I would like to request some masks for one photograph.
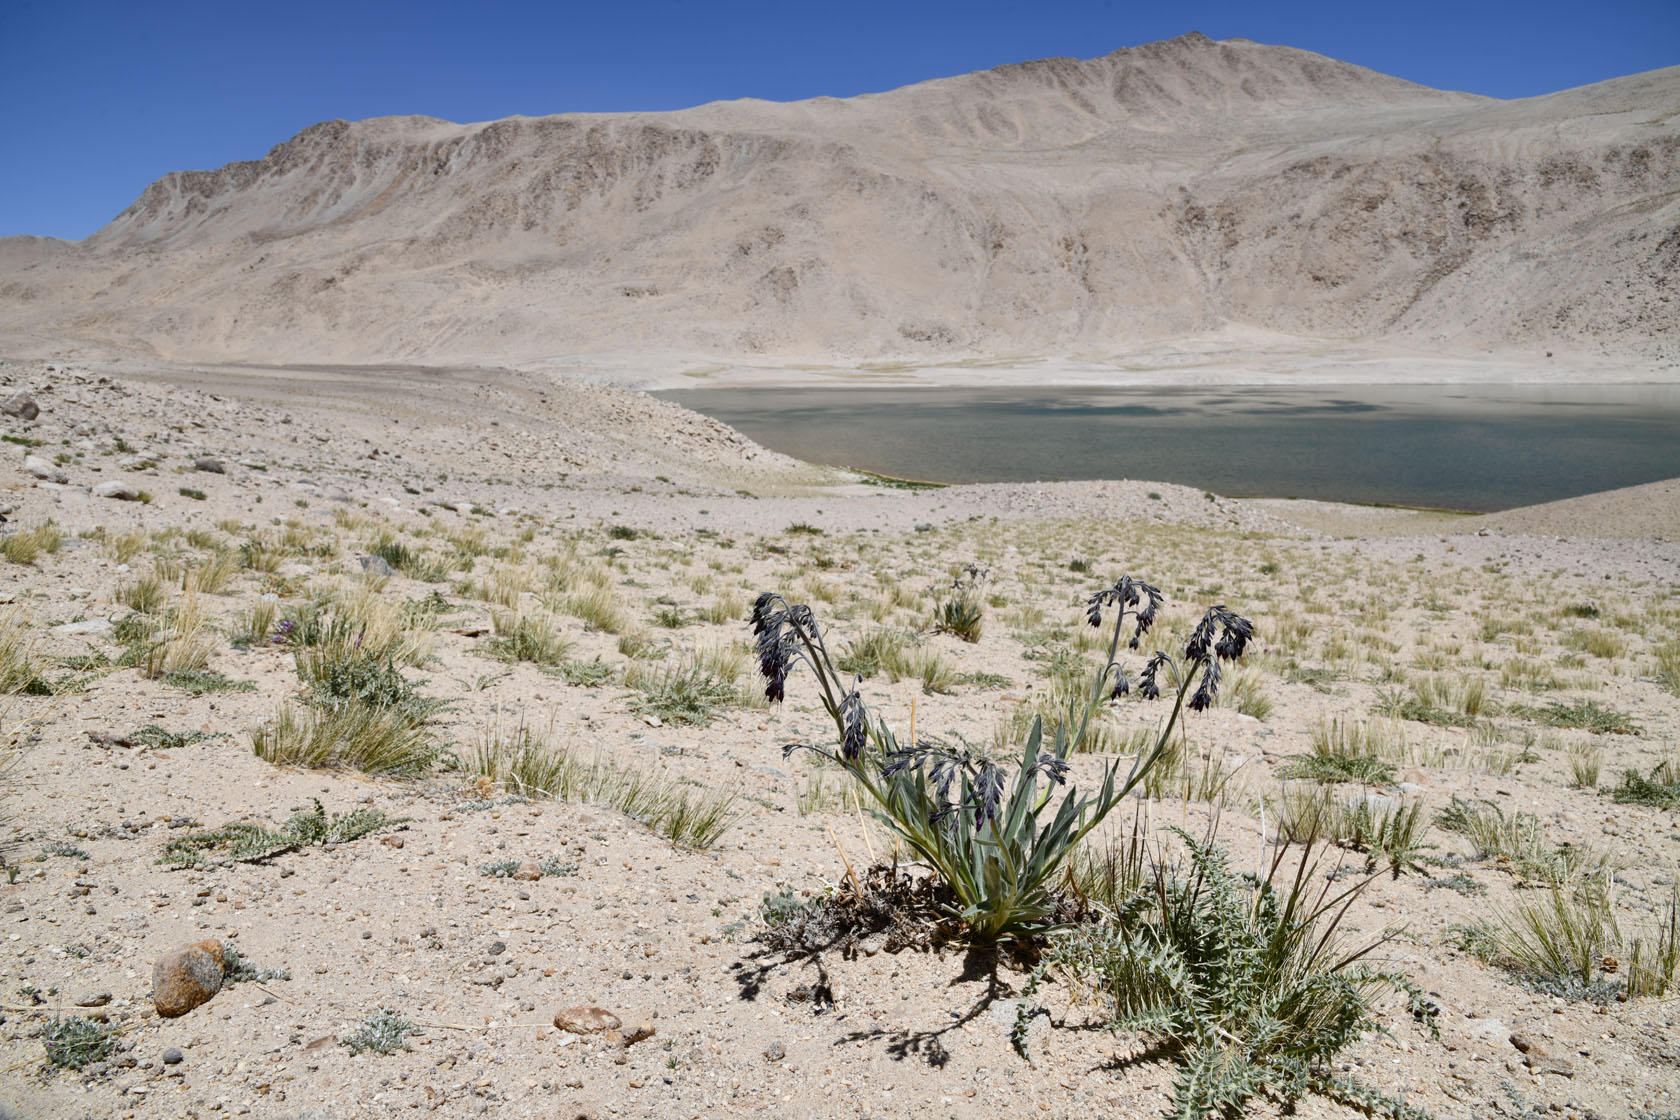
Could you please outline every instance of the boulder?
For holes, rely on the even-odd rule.
[[[39,407],[32,397],[27,394],[20,393],[11,396],[0,402],[0,413],[30,421],[34,420],[39,414]]]
[[[98,484],[92,488],[92,493],[95,497],[126,501],[136,501],[140,499],[140,491],[121,480],[110,480]]]
[[[196,470],[209,473],[226,474],[225,464],[219,459],[212,457],[199,457],[194,460],[193,465]]]
[[[205,940],[167,952],[154,963],[152,999],[159,1015],[164,1018],[179,1017],[210,1000],[222,987],[224,976],[224,950],[220,941]]]
[[[23,468],[25,472],[40,480],[62,484],[68,482],[68,477],[64,470],[49,460],[36,455],[29,455],[24,459]]]

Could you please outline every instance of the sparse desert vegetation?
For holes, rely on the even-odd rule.
[[[228,1074],[215,1093],[293,1112],[321,1101],[306,1066],[342,1085],[377,1074],[400,1105],[535,1107],[573,1080],[621,1102],[661,1086],[694,1115],[750,1111],[794,1091],[820,1115],[849,1115],[859,1087],[891,1078],[900,1111],[1008,1091],[1055,1115],[1211,1113],[1270,1096],[1333,1116],[1357,1102],[1394,1114],[1488,1114],[1514,1076],[1525,1099],[1616,1114],[1676,1107],[1672,1063],[1679,704],[1671,681],[1680,574],[1672,544],[1577,547],[1570,539],[1484,536],[1450,519],[1411,533],[1408,511],[1360,512],[1362,532],[1342,537],[1287,521],[1285,503],[1240,503],[1152,483],[1025,488],[1007,517],[975,488],[903,489],[746,458],[704,477],[636,459],[677,493],[658,497],[603,472],[548,487],[507,478],[476,441],[414,436],[375,464],[351,440],[386,438],[376,416],[302,451],[264,409],[205,397],[192,446],[115,431],[153,471],[216,452],[226,471],[141,501],[62,507],[49,490],[20,487],[4,529],[13,597],[0,616],[0,739],[15,753],[1,856],[20,915],[0,1050],[42,1098],[164,1115],[138,1088],[266,1057],[277,1072]],[[181,942],[236,939],[277,1001],[221,997],[177,1020],[150,1015],[149,968]],[[56,380],[162,413],[179,391],[67,373]],[[597,1005],[622,1018],[617,1043],[552,1027],[556,1011]],[[785,676],[781,638],[821,631],[823,674]],[[96,415],[60,397],[30,439]],[[74,1000],[109,989],[104,1021]]]

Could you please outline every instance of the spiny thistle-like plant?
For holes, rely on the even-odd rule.
[[[1166,1117],[1185,1120],[1242,1115],[1248,1101],[1263,1094],[1287,1106],[1309,1092],[1395,1120],[1423,1120],[1428,1114],[1334,1071],[1333,1058],[1379,1026],[1372,1004],[1387,989],[1406,995],[1413,1014],[1433,1035],[1437,1010],[1405,975],[1365,963],[1389,936],[1358,947],[1344,946],[1336,935],[1351,903],[1371,880],[1334,892],[1308,843],[1292,873],[1283,866],[1284,844],[1275,846],[1265,877],[1234,872],[1220,848],[1176,830],[1188,850],[1188,868],[1176,869],[1156,858],[1151,873],[1115,900],[1105,921],[1058,933],[1028,985],[1029,996],[1051,975],[1094,1000],[1114,1030],[1137,1032],[1157,1044],[1179,1067]],[[1032,1004],[1023,1000],[1014,1034],[1023,1054]]]
[[[1034,719],[1012,774],[985,756],[918,738],[904,746],[884,720],[870,712],[859,690],[860,677],[846,684],[831,657],[813,611],[771,592],[759,595],[750,617],[767,699],[782,702],[788,676],[803,662],[818,680],[823,705],[838,731],[838,750],[797,743],[784,747],[784,757],[808,749],[844,768],[872,802],[872,811],[948,884],[957,901],[953,914],[979,943],[1034,936],[1056,925],[1061,900],[1051,885],[1073,847],[1139,784],[1164,753],[1183,706],[1203,711],[1215,701],[1221,675],[1219,662],[1240,658],[1253,633],[1251,624],[1222,605],[1207,610],[1184,648],[1182,661],[1158,650],[1148,658],[1135,687],[1147,699],[1158,698],[1168,677],[1176,693],[1172,712],[1153,745],[1131,758],[1110,761],[1094,796],[1069,787],[1045,822],[1057,787],[1067,785],[1068,756],[1079,747],[1101,702],[1127,695],[1135,686],[1116,656],[1128,617],[1133,625],[1128,645],[1136,649],[1155,621],[1164,597],[1156,587],[1128,576],[1090,596],[1086,619],[1101,628],[1106,610],[1116,608],[1107,659],[1086,694],[1072,698],[1067,716],[1047,739],[1042,719]]]

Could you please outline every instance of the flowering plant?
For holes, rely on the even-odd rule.
[[[1060,899],[1052,884],[1074,846],[1102,822],[1161,758],[1191,687],[1190,708],[1200,711],[1214,702],[1221,677],[1219,662],[1240,658],[1253,633],[1250,623],[1221,605],[1206,611],[1178,659],[1158,650],[1147,660],[1136,685],[1141,696],[1154,700],[1168,677],[1176,691],[1173,710],[1154,745],[1131,759],[1106,762],[1096,794],[1082,794],[1067,784],[1068,756],[1078,749],[1101,702],[1127,695],[1134,686],[1116,656],[1127,618],[1133,621],[1128,647],[1135,649],[1153,625],[1164,597],[1154,585],[1126,576],[1088,598],[1087,622],[1101,628],[1106,610],[1116,607],[1106,663],[1095,675],[1089,693],[1071,702],[1068,714],[1047,736],[1042,719],[1034,720],[1012,774],[984,755],[913,737],[903,745],[885,721],[868,710],[855,677],[848,686],[836,669],[812,609],[767,591],[756,599],[750,619],[769,700],[783,701],[787,677],[803,663],[817,679],[823,704],[838,732],[837,750],[796,743],[784,747],[784,757],[802,749],[817,753],[845,769],[870,800],[872,812],[948,885],[957,901],[952,914],[981,942],[1033,936],[1055,926]],[[1059,787],[1067,787],[1052,812],[1051,802]]]

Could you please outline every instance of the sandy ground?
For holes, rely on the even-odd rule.
[[[1232,774],[1218,837],[1245,866],[1276,821],[1277,771],[1329,719],[1378,722],[1385,694],[1477,679],[1492,702],[1470,729],[1398,721],[1409,754],[1393,793],[1439,811],[1456,794],[1535,814],[1548,841],[1620,856],[1616,906],[1627,930],[1651,927],[1677,875],[1680,821],[1571,784],[1571,753],[1599,758],[1604,788],[1674,752],[1680,701],[1659,682],[1657,654],[1680,618],[1680,485],[1670,483],[1479,518],[1223,498],[1147,482],[890,490],[773,455],[714,423],[637,394],[526,373],[226,369],[118,372],[20,361],[0,369],[4,395],[28,391],[42,413],[2,420],[17,460],[2,473],[8,532],[55,523],[63,540],[28,563],[0,559],[0,595],[51,679],[87,672],[80,691],[4,697],[0,732],[20,754],[7,776],[5,855],[17,881],[0,887],[0,1101],[16,1116],[937,1117],[1151,1115],[1164,1108],[1173,1068],[1096,1025],[1054,985],[1039,994],[1030,1064],[1008,1044],[1023,975],[959,953],[873,952],[788,961],[754,943],[766,892],[818,895],[891,842],[782,743],[825,734],[808,677],[794,677],[785,706],[722,702],[703,726],[650,716],[625,674],[735,644],[749,596],[772,585],[813,602],[839,645],[882,625],[907,629],[952,672],[943,692],[876,676],[864,686],[881,713],[983,742],[1047,688],[1046,664],[1087,650],[1081,599],[1125,570],[1157,578],[1172,600],[1159,634],[1181,640],[1199,605],[1223,600],[1256,620],[1259,648],[1240,694],[1267,707],[1220,706],[1187,725],[1196,754]],[[1382,1006],[1391,1037],[1371,1036],[1341,1066],[1441,1117],[1531,1113],[1610,1118],[1680,1110],[1676,1003],[1570,1001],[1529,989],[1460,950],[1449,930],[1533,893],[1439,828],[1433,854],[1464,862],[1375,881],[1349,915],[1348,937],[1405,930],[1384,952],[1442,1007],[1442,1039],[1432,1041],[1394,1000]],[[430,727],[464,767],[405,780],[272,766],[253,755],[250,734],[303,692],[290,655],[271,641],[236,642],[243,619],[269,601],[280,614],[335,593],[396,607],[441,595],[416,687],[451,704]],[[516,796],[470,772],[474,752],[521,724],[565,750],[699,794],[735,795],[730,829],[707,850],[685,848],[607,805]],[[216,630],[208,666],[252,689],[201,695],[106,664],[135,585],[163,566],[165,602],[180,605],[180,576],[232,556],[224,583],[197,596]],[[386,834],[252,862],[176,870],[158,862],[169,839],[234,820],[282,822],[319,800],[330,814],[373,807],[407,821]],[[233,984],[183,1018],[159,1019],[151,1002],[151,965],[171,948],[213,937],[291,978]],[[611,665],[607,678],[569,685],[561,668],[489,657],[499,611],[549,620],[571,646],[566,660]],[[57,1011],[104,1018],[122,1048],[82,1074],[48,1066],[39,1032]],[[932,604],[968,561],[990,569],[986,627],[974,645],[928,629]],[[1638,735],[1549,728],[1527,713],[1551,700],[1592,700],[1637,722]],[[360,559],[393,540],[443,563],[436,582],[367,576]],[[355,1055],[342,1043],[381,1008],[422,1028],[404,1051]],[[556,1029],[557,1010],[596,1004],[654,1033],[635,1043]],[[1207,827],[1212,805],[1170,795],[1138,806],[1152,826]],[[568,596],[602,587],[622,617],[587,627]],[[556,873],[526,882],[482,873],[496,860],[551,861]],[[1116,741],[1161,715],[1131,702],[1105,715]],[[117,479],[150,494],[147,503],[93,497],[89,488]],[[24,454],[64,458],[62,484],[25,473]],[[133,736],[147,724],[205,739],[150,748]],[[246,543],[277,551],[272,569],[238,560]],[[1525,1062],[1512,1033],[1535,1039],[1548,1059]],[[1080,755],[1074,780],[1091,779],[1102,758]],[[1438,888],[1460,873],[1486,893]],[[1346,1114],[1309,1098],[1300,1116]]]

